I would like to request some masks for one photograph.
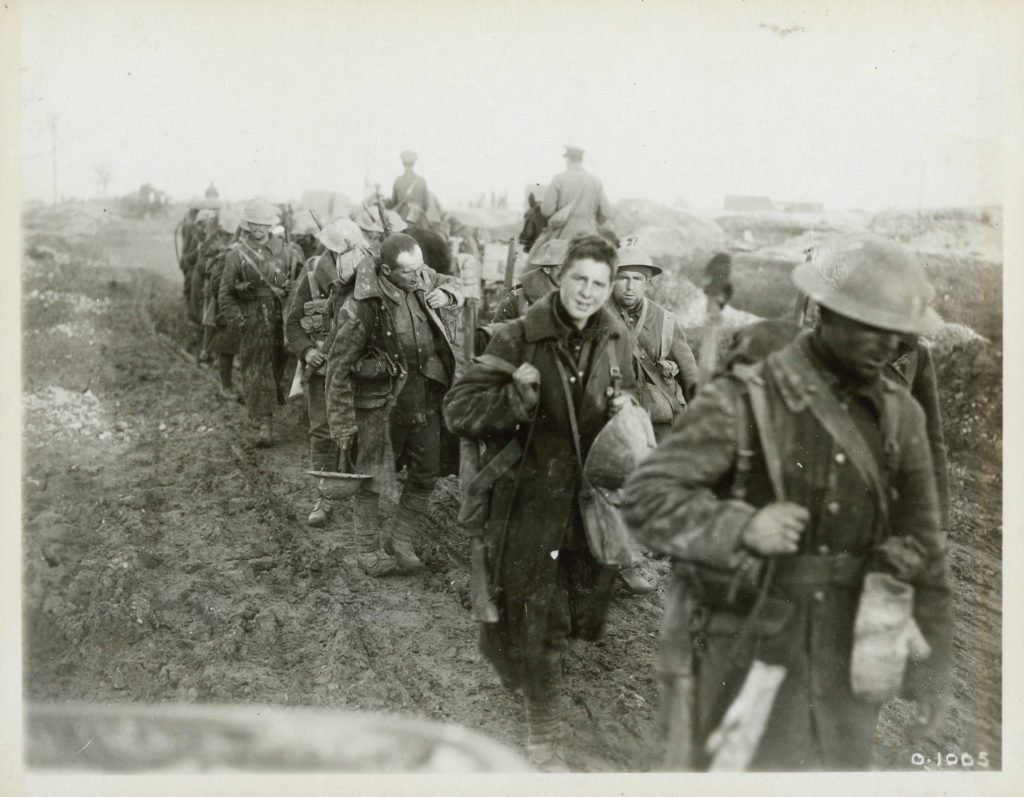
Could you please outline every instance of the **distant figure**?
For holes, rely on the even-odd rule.
[[[401,153],[400,157],[404,167],[404,173],[394,180],[391,200],[387,204],[387,208],[396,210],[401,217],[411,223],[410,216],[416,218],[421,215],[425,215],[430,204],[428,190],[425,180],[414,172],[413,168],[417,159],[416,152],[406,150]]]
[[[574,145],[565,145],[566,170],[553,178],[541,206],[541,212],[547,220],[547,227],[534,242],[534,248],[551,239],[571,239],[579,235],[599,235],[598,226],[609,218],[611,207],[600,179],[584,170],[582,163],[584,149]]]
[[[215,186],[213,182],[211,181],[205,192],[205,197],[210,199],[214,199],[219,198],[219,193]]]

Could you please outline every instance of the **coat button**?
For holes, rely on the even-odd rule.
[[[827,504],[826,508],[829,513],[833,515],[837,515],[840,510],[840,504],[836,501],[832,501]]]
[[[817,552],[821,555],[826,555],[831,551],[827,545],[820,545]]]
[[[819,603],[823,602],[825,597],[823,590],[816,590],[812,596],[814,600]]]
[[[576,377],[569,377],[569,382],[571,383],[575,383],[576,381]]]
[[[845,464],[846,460],[846,457],[844,453],[840,451],[840,452],[836,453],[835,458],[835,462],[840,465]]]

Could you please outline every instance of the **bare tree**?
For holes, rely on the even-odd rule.
[[[109,163],[101,162],[95,166],[95,172],[100,189],[101,196],[106,196],[108,188],[112,175],[112,171]]]

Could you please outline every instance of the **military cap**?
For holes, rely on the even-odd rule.
[[[380,222],[380,215],[377,207],[363,207],[353,212],[351,217],[363,231],[383,233],[384,229]],[[393,211],[387,210],[387,217],[390,223],[392,233],[405,230],[407,226],[402,217]]]
[[[207,208],[203,208],[198,211],[195,218],[195,222],[204,222],[217,216],[217,211]]]
[[[635,271],[645,274],[650,278],[663,272],[662,268],[653,264],[651,257],[643,250],[636,246],[624,246],[617,251],[617,258],[618,262],[617,273],[624,271]]]
[[[549,267],[562,265],[567,254],[569,241],[564,239],[552,239],[543,243],[529,258],[528,265],[531,268]]]
[[[892,241],[874,235],[858,234],[837,237],[815,249],[810,260],[797,266],[792,273],[792,281],[814,301],[838,314],[877,328],[904,333],[929,334],[943,326],[940,317],[928,304],[934,296],[934,290],[928,282],[923,268],[910,251]]]
[[[585,151],[582,147],[574,144],[564,144],[565,151],[564,156],[575,156],[579,157],[583,155]]]
[[[245,206],[242,213],[242,221],[249,224],[255,224],[271,226],[279,223],[280,219],[277,212],[277,208],[266,198],[256,198],[249,201]]]
[[[403,164],[414,164],[417,159],[417,154],[413,151],[409,150],[405,150],[400,153],[400,158]]]
[[[340,253],[348,251],[358,244],[366,244],[365,238],[357,223],[349,219],[339,219],[326,226],[315,237],[328,249],[336,253]]]

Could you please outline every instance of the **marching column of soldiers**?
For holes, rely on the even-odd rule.
[[[923,268],[905,248],[873,235],[844,235],[813,250],[791,276],[800,296],[793,318],[762,321],[737,331],[722,364],[702,345],[700,370],[675,313],[646,296],[661,269],[634,239],[620,248],[598,229],[611,210],[600,180],[583,169],[581,148],[567,146],[567,171],[555,177],[540,207],[548,225],[532,247],[520,282],[459,352],[453,341],[451,315],[462,303],[462,286],[442,262],[425,263],[415,226],[436,204],[408,151],[391,197],[320,228],[313,256],[273,234],[280,210],[265,200],[250,201],[239,219],[212,209],[191,211],[180,255],[189,315],[203,330],[200,360],[216,364],[223,398],[242,402],[257,428],[256,446],[273,444],[273,415],[283,401],[286,352],[298,361],[294,384],[305,394],[311,473],[356,479],[346,552],[369,577],[419,572],[419,529],[442,469],[444,432],[463,438],[461,523],[471,539],[473,617],[480,622],[480,649],[506,687],[523,693],[527,711],[527,755],[543,771],[566,771],[561,662],[569,639],[598,640],[617,582],[636,595],[656,590],[641,573],[635,540],[672,564],[656,666],[661,686],[660,720],[666,770],[868,770],[881,704],[898,695],[917,702],[915,734],[925,736],[942,727],[951,689],[952,630],[947,543],[950,501],[935,377],[924,335],[941,326]],[[396,464],[407,469],[394,521],[384,530],[378,521],[381,494],[396,486]],[[308,525],[325,528],[335,515],[329,491],[319,488]],[[232,381],[236,356],[242,384]]]

